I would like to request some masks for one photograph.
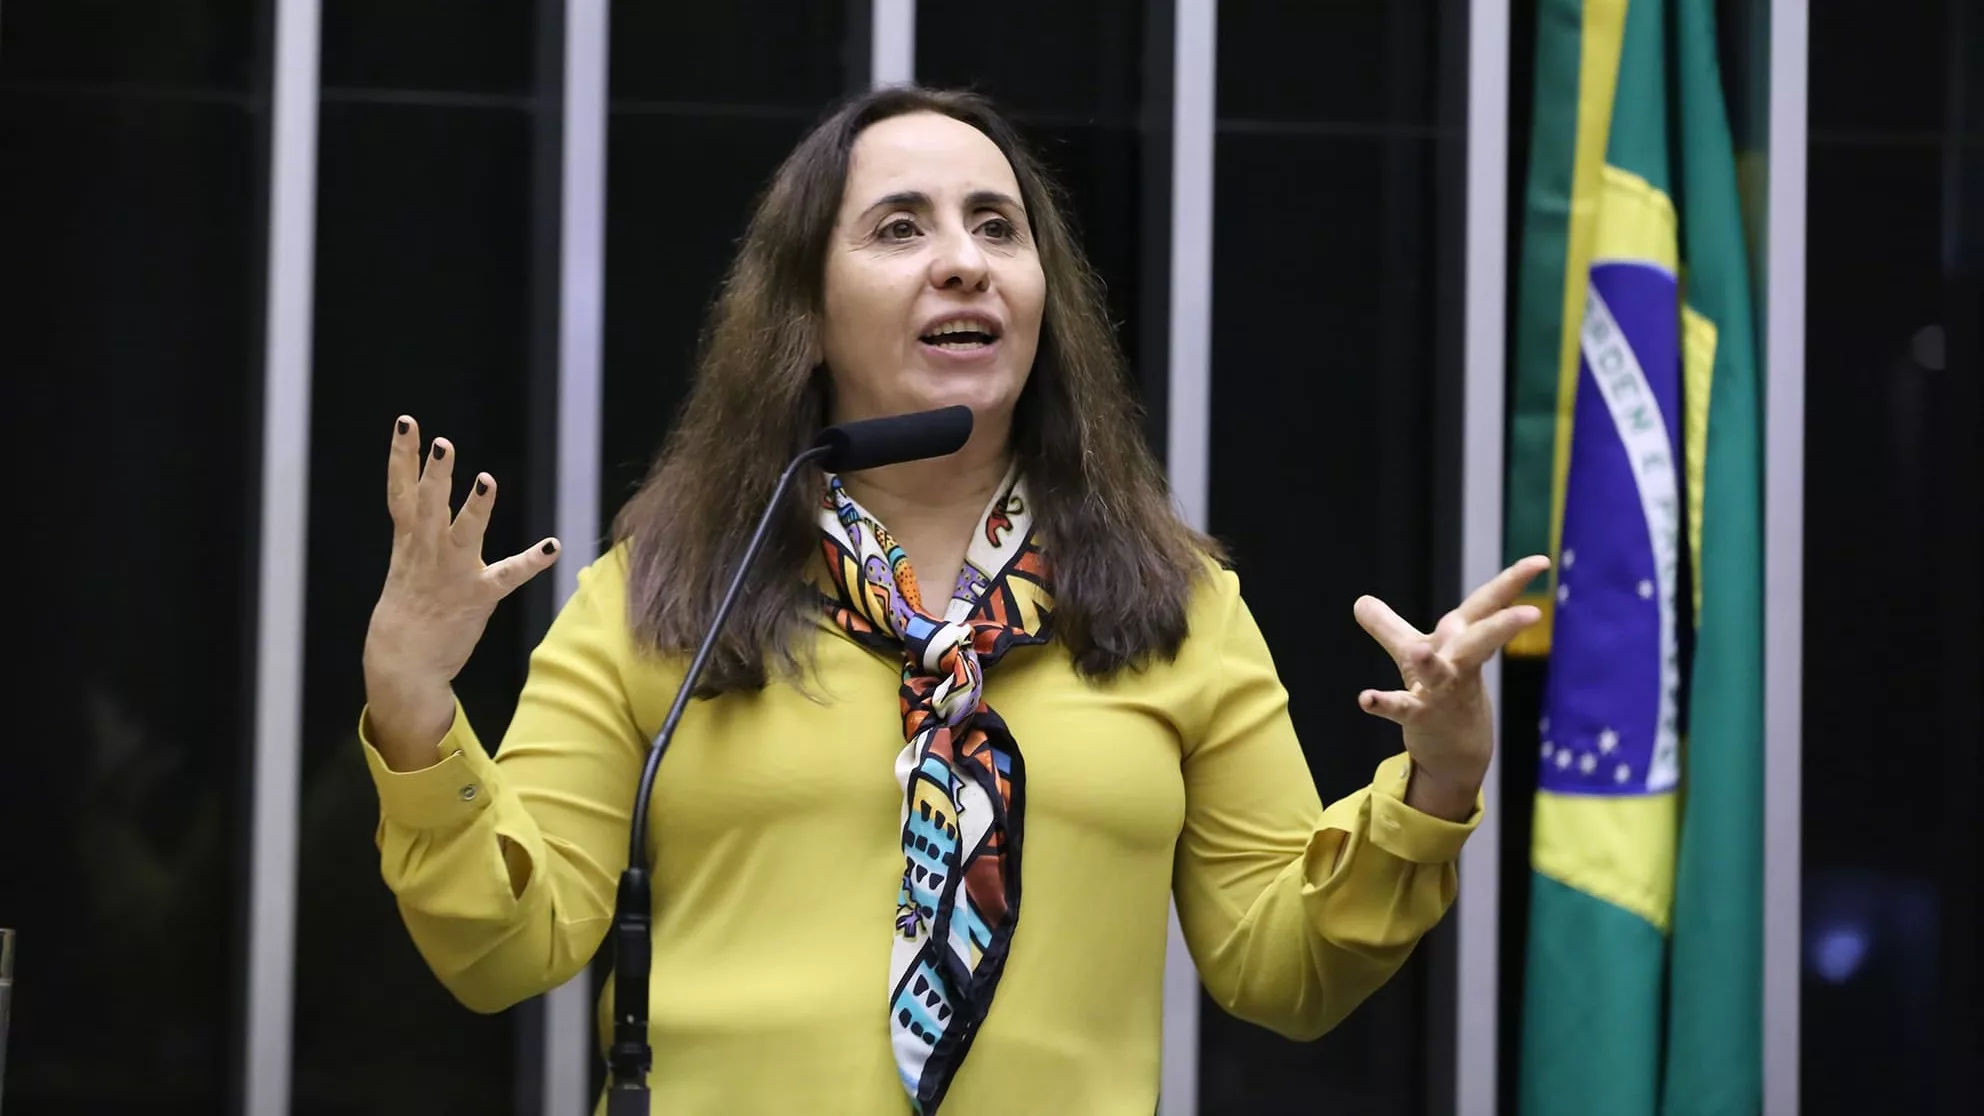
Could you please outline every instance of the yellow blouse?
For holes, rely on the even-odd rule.
[[[1324,808],[1305,765],[1269,651],[1231,572],[1219,571],[1199,591],[1177,659],[1097,685],[1080,679],[1059,644],[1013,652],[987,675],[986,698],[1019,740],[1028,773],[1021,916],[995,1002],[942,1107],[945,1116],[1078,1112],[1088,1116],[1149,1116],[1157,1100],[1168,901],[1175,895],[1190,951],[1209,993],[1231,1013],[1299,1040],[1321,1036],[1392,975],[1453,900],[1459,849],[1474,826],[1423,815],[1402,802],[1410,764],[1402,753],[1379,764],[1373,783]],[[691,703],[657,775],[651,817],[655,918],[651,1005],[653,1111],[673,1114],[764,1112],[862,1116],[910,1110],[891,1057],[886,1020],[891,932],[901,875],[898,666],[846,640],[822,618],[811,697],[790,685]],[[381,801],[381,867],[417,947],[443,984],[469,1009],[493,1013],[580,974],[608,932],[642,758],[672,701],[684,664],[636,651],[626,619],[626,557],[617,549],[580,573],[579,587],[536,649],[510,730],[492,758],[460,709],[432,767],[396,774],[366,739],[364,749]]]

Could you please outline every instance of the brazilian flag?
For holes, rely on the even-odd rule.
[[[1762,554],[1759,364],[1737,172],[1717,60],[1714,0],[1540,0],[1532,146],[1524,206],[1511,396],[1508,555],[1551,552],[1557,561],[1538,599],[1547,617],[1512,654],[1546,654],[1520,1076],[1523,1116],[1751,1115],[1761,1109]]]

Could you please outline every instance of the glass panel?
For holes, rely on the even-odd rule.
[[[532,85],[536,13],[542,0],[336,0],[322,7],[321,81],[325,87],[436,91],[450,93],[529,93]]]
[[[1976,997],[1979,861],[1977,740],[1984,725],[1976,634],[1984,625],[1978,588],[1980,477],[1979,326],[1984,266],[1975,208],[1984,191],[1984,12],[1961,0],[1891,7],[1871,21],[1833,5],[1814,5],[1811,14],[1807,273],[1803,801],[1804,869],[1801,1095],[1808,1113],[1968,1111],[1980,1086]]]
[[[510,554],[550,529],[528,521],[524,499],[529,305],[531,116],[514,110],[330,103],[322,111],[311,456],[304,733],[293,1099],[297,1114],[495,1112],[511,1108],[514,1015],[475,1016],[452,999],[417,955],[380,873],[373,837],[379,808],[355,739],[363,692],[359,663],[367,619],[386,566],[391,531],[383,503],[385,452],[395,415],[408,412],[458,447],[456,507],[477,469],[496,475],[504,494],[491,525],[487,554]],[[456,689],[484,742],[496,747],[514,705],[528,650],[519,600],[498,609]]]
[[[921,0],[916,13],[916,75],[921,84],[937,86],[972,86],[997,98],[1010,112],[1102,122],[1121,127],[1134,127],[1142,101],[1144,45],[1150,22],[1148,0],[1081,0],[1075,4],[1050,0],[1015,0],[1001,6],[995,23],[983,9],[939,0]],[[1041,29],[1039,34],[1022,34],[1021,29]]]
[[[1431,52],[1443,10],[1447,21],[1464,23],[1465,10],[1431,0],[1391,0],[1383,4],[1314,4],[1295,7],[1266,4],[1229,4],[1220,6],[1218,37],[1219,115],[1226,120],[1272,121],[1330,127],[1433,125],[1439,120],[1437,61]]]
[[[266,0],[72,0],[6,0],[0,36],[6,83],[42,82],[82,85],[170,86],[191,92],[247,91],[258,46],[259,12],[267,10]]]
[[[1376,593],[1411,621],[1429,623],[1454,600],[1442,555],[1457,543],[1436,513],[1444,496],[1441,400],[1457,408],[1458,353],[1441,339],[1457,328],[1462,131],[1453,83],[1464,82],[1465,25],[1438,26],[1427,3],[1374,6],[1222,6],[1218,45],[1210,513],[1213,532],[1233,547],[1242,584],[1277,661],[1318,790],[1326,803],[1367,785],[1378,762],[1398,750],[1398,730],[1355,707],[1356,688],[1397,677],[1393,663],[1347,617],[1355,594]],[[1320,1096],[1347,1112],[1419,1112],[1429,1091],[1428,1033],[1452,1005],[1432,1000],[1428,967],[1438,952],[1429,946],[1323,1041],[1298,1045],[1234,1018],[1206,998],[1201,1013],[1200,1111],[1207,1115],[1312,1112]],[[1316,609],[1345,621],[1326,638],[1315,638]]]
[[[0,131],[7,154],[0,184],[0,275],[7,291],[7,326],[0,334],[0,453],[21,581],[10,602],[17,649],[0,780],[0,925],[19,930],[6,1089],[7,1112],[223,1112],[230,1092],[245,944],[241,914],[252,690],[262,291],[258,262],[259,125],[239,87],[212,90],[215,103],[56,92],[16,82],[24,68],[64,69],[49,51],[111,52],[101,41],[14,38],[17,29],[51,25],[50,5],[10,4]],[[153,56],[105,79],[172,68]]]
[[[723,3],[671,4],[623,1],[611,5],[611,97],[621,109],[633,102],[669,102],[688,115],[723,115],[742,106],[779,106],[802,109],[807,121],[848,86],[851,63],[858,45],[861,71],[853,83],[865,86],[867,45],[850,41],[849,3],[806,0],[727,0]],[[850,0],[863,8],[859,26],[867,27],[866,0]]]

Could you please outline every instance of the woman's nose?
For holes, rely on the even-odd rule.
[[[931,282],[940,288],[983,289],[989,277],[988,263],[980,246],[967,230],[958,229],[945,232],[933,259]]]

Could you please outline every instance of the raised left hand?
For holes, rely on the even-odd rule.
[[[1387,650],[1400,670],[1403,690],[1363,690],[1358,701],[1365,711],[1400,724],[1413,769],[1405,801],[1416,808],[1458,821],[1470,815],[1493,753],[1493,710],[1480,678],[1481,667],[1520,632],[1542,618],[1538,608],[1512,604],[1524,587],[1551,565],[1547,556],[1531,556],[1514,564],[1471,593],[1463,603],[1440,619],[1430,634],[1420,632],[1374,596],[1362,596],[1353,607],[1358,623]]]

